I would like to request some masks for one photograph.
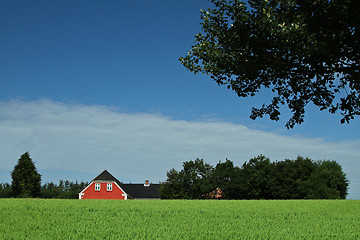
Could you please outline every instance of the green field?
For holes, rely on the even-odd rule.
[[[0,239],[360,239],[360,201],[356,200],[238,200],[231,201],[201,200],[133,200],[124,201],[108,200],[54,200],[32,199],[0,199]]]

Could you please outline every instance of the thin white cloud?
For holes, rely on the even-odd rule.
[[[75,174],[89,177],[88,181],[106,168],[120,180],[138,182],[148,179],[154,182],[166,180],[166,171],[173,167],[180,170],[182,162],[199,157],[214,165],[219,161],[223,161],[227,158],[239,166],[253,157],[262,154],[274,161],[295,158],[299,155],[307,156],[315,160],[322,159],[329,159],[338,161],[343,167],[351,182],[349,198],[360,198],[360,191],[357,187],[360,183],[359,161],[360,157],[360,141],[327,143],[322,139],[283,136],[279,134],[250,129],[242,125],[219,121],[209,122],[174,120],[168,117],[156,114],[121,113],[111,108],[103,106],[90,106],[41,100],[28,102],[14,100],[6,102],[0,102],[0,172],[10,172],[13,168],[21,154],[28,151],[40,172],[51,172],[52,176],[43,175],[43,179],[64,179],[61,173],[68,171],[74,172],[73,180],[77,179]]]

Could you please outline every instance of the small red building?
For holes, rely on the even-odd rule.
[[[159,194],[160,184],[150,184],[147,179],[144,184],[125,184],[119,181],[106,170],[105,170],[90,182],[90,184],[79,193],[79,199],[117,199],[121,200],[134,199],[160,199]]]

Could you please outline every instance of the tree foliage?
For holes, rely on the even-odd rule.
[[[79,183],[78,181],[74,182],[67,180],[60,180],[58,185],[52,182],[44,184],[41,189],[41,198],[51,198],[72,199],[77,199],[79,194],[88,184],[87,182],[83,182],[83,181]]]
[[[77,182],[79,181],[74,182],[67,180],[59,180],[58,184],[52,183],[54,182],[46,183],[41,186],[41,191],[39,197],[44,198],[70,199],[77,199],[78,197],[79,192],[80,192],[89,184],[86,182]],[[0,184],[0,198],[9,198],[14,196],[12,192],[12,189],[10,184],[6,183],[2,184],[1,182]]]
[[[241,181],[242,178],[240,174],[240,168],[235,166],[234,166],[233,162],[228,159],[224,162],[219,162],[215,167],[212,172],[210,181],[213,189],[217,188],[221,189],[222,193],[222,198],[233,199],[239,198],[240,196],[244,195],[244,187]]]
[[[242,180],[244,185],[245,190],[244,193],[243,198],[250,199],[270,199],[274,198],[274,193],[272,187],[274,184],[274,179],[275,173],[273,165],[270,161],[270,159],[262,155],[251,159],[243,164],[241,169],[243,178]]]
[[[215,192],[222,192],[216,198],[220,197],[224,199],[345,199],[347,195],[349,182],[341,167],[337,162],[328,160],[314,161],[308,158],[304,158],[300,156],[294,160],[287,159],[279,162],[272,162],[267,157],[260,155],[247,161],[240,167],[234,166],[233,162],[227,159],[225,162],[220,162],[214,167],[199,159],[192,161],[184,162],[182,171],[171,169],[167,174],[167,179],[162,185],[160,192],[161,198],[192,199],[209,198],[213,198]]]
[[[0,198],[8,198],[12,197],[12,192],[11,185],[7,183],[0,183]]]
[[[360,21],[360,16],[357,12],[360,6],[359,0],[248,0],[248,5],[240,0],[209,0],[214,4],[214,8],[201,12],[202,26],[202,32],[195,36],[195,44],[186,56],[179,59],[186,68],[195,73],[206,73],[220,85],[225,85],[240,97],[256,96],[263,88],[270,88],[273,93],[272,100],[260,107],[252,109],[251,119],[268,115],[273,120],[279,120],[280,114],[280,105],[286,105],[293,115],[285,125],[289,128],[304,121],[305,108],[310,102],[322,110],[327,110],[331,113],[341,112],[342,118],[341,123],[348,122],[360,113],[360,42],[360,35],[359,31]]]
[[[168,198],[183,199],[198,199],[205,198],[207,194],[211,191],[210,179],[210,175],[212,171],[212,166],[201,159],[198,158],[194,161],[187,161],[183,163],[183,168],[179,173],[176,169],[171,169],[167,174],[167,181],[162,184],[160,192],[161,198],[168,199]]]
[[[41,175],[38,173],[34,163],[30,157],[29,153],[25,152],[20,158],[11,173],[12,181],[11,185],[7,183],[3,184],[0,184],[0,198],[19,197],[32,197],[51,198],[55,198],[78,199],[78,193],[82,191],[89,183],[83,182],[73,182],[66,180],[60,180],[58,185],[54,184],[53,182],[47,183],[41,186]]]
[[[311,175],[308,182],[309,186],[308,189],[312,189],[308,194],[308,198],[329,198],[334,199],[339,198],[344,199],[348,192],[348,181],[345,175],[342,170],[342,167],[335,161],[317,161],[315,171]]]
[[[275,169],[277,173],[275,179],[275,183],[276,189],[274,198],[286,199],[288,198],[297,199],[301,199],[308,198],[310,185],[308,187],[309,178],[314,172],[316,168],[315,162],[308,158],[304,158],[300,156],[297,159],[293,160],[286,159],[285,161],[277,162],[275,165]]]
[[[18,161],[17,165],[15,165],[14,169],[11,173],[12,181],[12,192],[13,196],[18,197],[39,197],[41,190],[41,176],[38,172],[33,161],[32,160],[28,152],[27,152],[22,155]]]

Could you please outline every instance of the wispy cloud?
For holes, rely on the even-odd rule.
[[[322,159],[329,159],[338,161],[343,167],[351,182],[349,198],[360,198],[360,170],[359,166],[360,152],[360,140],[348,142],[327,142],[322,139],[283,136],[279,134],[250,129],[242,125],[218,121],[196,121],[174,120],[169,117],[158,114],[128,113],[123,113],[109,107],[80,105],[42,100],[28,102],[16,100],[5,102],[0,102],[0,172],[11,171],[20,155],[28,150],[39,171],[51,172],[52,177],[44,175],[42,179],[63,179],[62,172],[67,171],[74,172],[73,180],[77,179],[75,173],[84,176],[89,176],[89,180],[106,168],[120,180],[136,182],[140,182],[147,178],[154,182],[166,180],[166,171],[173,167],[180,170],[182,162],[199,157],[212,164],[229,159],[239,166],[253,157],[262,154],[274,161],[295,158],[299,155],[307,156],[315,160]],[[0,182],[8,180],[1,176]]]

